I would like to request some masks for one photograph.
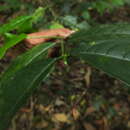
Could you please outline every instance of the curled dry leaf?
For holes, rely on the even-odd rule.
[[[89,115],[97,110],[92,106],[91,106],[89,107],[88,107],[85,114],[88,115]]]
[[[59,28],[61,29],[56,29],[42,30],[44,31],[34,33],[28,34],[28,38],[24,41],[26,41],[26,44],[29,48],[33,46],[38,45],[38,44],[43,43],[53,38],[59,37],[64,38],[68,37],[69,36],[73,33],[75,32],[69,29],[63,28]]]
[[[92,124],[88,123],[85,123],[83,124],[86,130],[96,130],[96,129]]]
[[[72,111],[72,115],[74,119],[74,120],[78,120],[80,116],[80,115],[79,111],[75,108],[73,108]]]
[[[53,115],[52,120],[56,122],[69,123],[70,123],[70,120],[69,120],[67,115],[63,113],[57,113]]]

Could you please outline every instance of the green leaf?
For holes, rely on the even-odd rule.
[[[82,22],[76,25],[78,26],[75,26],[79,29],[83,29],[81,30],[85,29],[86,29],[86,30],[90,28],[90,25],[86,22],[84,21]]]
[[[59,28],[63,28],[65,27],[61,24],[57,22],[52,22],[50,26],[49,25],[49,29],[55,29]]]
[[[1,82],[5,82],[13,75],[22,68],[27,66],[28,65],[33,61],[39,59],[39,57],[44,57],[46,54],[48,49],[54,47],[55,45],[55,43],[43,43],[45,44],[41,44],[33,48],[27,52],[19,56],[13,61],[9,67],[0,78]]]
[[[123,37],[121,38],[126,38],[124,37],[128,38],[130,35],[130,24],[126,23],[123,24],[121,23],[117,24],[113,24],[97,25],[99,26],[89,28],[89,30],[86,29],[86,31],[84,30],[82,30],[72,35],[70,40],[74,42],[79,41],[79,42],[81,41],[85,41],[89,42],[90,40],[90,42],[95,40],[99,40],[103,39],[104,40],[112,38],[118,38],[116,39]]]
[[[0,60],[2,58],[8,49],[14,46],[21,41],[26,38],[26,34],[19,34],[21,35],[16,36],[18,35],[11,35],[11,38],[1,47],[0,48]]]
[[[44,15],[46,8],[39,7],[32,15],[23,16],[19,16],[15,18],[10,20],[9,23],[5,24],[0,27],[0,34],[2,35],[9,32],[13,30],[17,30],[17,32],[26,32],[32,29],[32,27],[33,23],[34,23],[38,22],[41,17],[42,19],[43,14]]]
[[[33,31],[34,27],[33,29],[33,24],[35,24],[41,20],[42,20],[43,17],[45,13],[46,9],[47,8],[40,7],[39,8],[35,10],[35,11],[31,16],[31,18],[27,21],[20,25],[19,26],[17,29],[17,32],[21,32],[19,33],[24,32]]]
[[[70,27],[71,28],[75,28],[75,27],[77,24],[78,23],[77,18],[76,16],[66,15],[68,16],[63,17],[61,20],[62,23],[63,21],[63,24]]]
[[[115,25],[106,25],[93,28],[88,31],[83,31],[85,32],[80,31],[75,34],[71,37],[70,41],[74,43],[76,47],[72,50],[72,55],[74,55],[80,57],[89,63],[102,70],[106,72],[110,75],[119,79],[130,85],[130,78],[129,80],[130,74],[130,24],[119,24]]]
[[[112,1],[113,5],[118,6],[123,6],[125,2],[123,1],[125,0],[114,0]]]
[[[4,25],[0,27],[0,34],[3,34],[11,31],[18,28],[19,27],[23,24],[29,21],[32,17],[33,16],[20,16],[16,18],[11,20],[10,21],[9,23],[5,24]]]
[[[91,17],[89,12],[85,10],[82,14],[82,16],[85,20],[89,20]]]
[[[35,23],[38,21],[39,21],[39,19],[43,17],[47,8],[39,7],[39,8],[35,10],[35,11],[32,15],[32,22]]]
[[[36,61],[38,62],[34,62],[27,66],[22,69],[14,74],[7,82],[1,84],[0,87],[0,120],[1,118],[0,125],[0,130],[4,130],[7,129],[8,125],[10,122],[12,118],[19,109],[25,102],[32,92],[33,91],[39,86],[40,82],[46,79],[49,74],[50,70],[51,71],[56,60],[54,59],[47,59],[43,60],[43,59],[41,60]]]
[[[2,75],[0,81],[0,119],[2,119],[0,123],[0,130],[4,130],[7,129],[8,125],[10,122],[12,118],[19,109],[25,102],[32,92],[34,90],[38,87],[41,81],[45,80],[54,67],[53,68],[55,61],[56,63],[56,59],[48,59],[45,57],[47,53],[47,50],[55,45],[56,44],[49,43],[45,43],[47,44],[42,44],[33,48],[24,54],[16,58],[9,67]]]

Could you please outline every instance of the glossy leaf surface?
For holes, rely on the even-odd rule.
[[[82,31],[78,32],[71,37],[70,41],[73,43],[74,43],[75,47],[72,51],[72,54],[79,57],[83,59],[89,63],[102,70],[106,72],[110,75],[115,77],[123,81],[128,84],[130,84],[130,24],[119,24],[115,25],[106,25],[93,28],[88,31]]]
[[[32,92],[35,89],[39,86],[40,82],[46,79],[54,65],[55,59],[46,59],[45,61],[41,60],[36,61],[38,62],[33,62],[33,63],[25,67],[19,71],[14,74],[7,82],[1,84],[0,87],[0,120],[1,118],[0,125],[0,130],[5,130],[3,129],[7,128],[8,124],[11,120],[12,118],[19,109],[25,102]]]
[[[0,76],[0,80],[1,82],[5,82],[13,75],[18,71],[24,67],[25,67],[31,63],[31,62],[36,60],[40,58],[41,57],[42,59],[45,55],[47,58],[46,53],[47,55],[47,51],[50,47],[51,48],[55,46],[55,43],[43,43],[45,44],[41,44],[33,48],[22,55],[18,56],[11,64],[7,70]]]
[[[6,71],[1,75],[0,84],[0,126],[0,130],[4,130],[8,127],[8,123],[10,122],[12,118],[19,109],[25,102],[35,88],[38,87],[41,81],[45,80],[51,71],[56,61],[56,59],[49,59],[45,56],[47,56],[47,50],[55,45],[56,44],[49,43],[45,43],[47,44],[42,44],[33,48],[29,51],[15,59]]]

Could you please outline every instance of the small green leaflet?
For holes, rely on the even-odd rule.
[[[18,35],[15,35],[9,40],[5,43],[4,43],[2,47],[0,47],[0,60],[2,58],[8,49],[14,46],[18,43],[26,38],[28,36],[25,34],[19,34],[21,35],[16,36]]]
[[[20,16],[16,18],[11,20],[10,21],[9,23],[5,24],[4,25],[0,27],[0,34],[3,34],[11,31],[18,28],[18,27],[27,22],[30,20],[31,20],[32,16]]]

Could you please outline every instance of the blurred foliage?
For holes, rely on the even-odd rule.
[[[0,11],[6,12],[7,10],[13,12],[17,12],[18,8],[20,11],[21,9],[23,13],[32,13],[37,7],[41,6],[46,8],[47,10],[46,16],[45,18],[47,19],[42,19],[41,24],[39,22],[39,26],[40,25],[44,23],[48,24],[48,21],[64,21],[65,25],[72,28],[77,25],[77,21],[82,23],[79,23],[78,28],[83,28],[89,23],[87,22],[92,22],[92,12],[96,11],[99,15],[103,15],[106,12],[110,12],[114,11],[114,9],[124,5],[127,4],[129,4],[130,2],[129,0],[65,0],[67,1],[61,0],[52,0],[54,1],[48,0],[44,0],[46,1],[40,0],[1,0],[2,5],[0,7]],[[46,24],[46,26],[44,25],[45,29],[47,26]]]

